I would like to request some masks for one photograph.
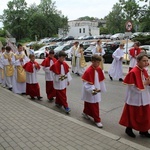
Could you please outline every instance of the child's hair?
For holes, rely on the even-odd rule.
[[[139,41],[135,41],[134,44],[138,46],[140,46],[140,42]]]
[[[58,55],[58,57],[66,57],[67,55],[64,51],[60,51]]]
[[[23,45],[19,44],[17,46],[18,48],[22,46]]]
[[[29,58],[31,59],[31,58],[35,57],[35,55],[31,54],[29,54]]]
[[[11,49],[11,47],[10,46],[6,46],[6,50],[10,51]]]
[[[82,48],[84,47],[83,44],[80,44],[79,47]]]
[[[4,46],[0,49],[5,50],[6,48]]]
[[[136,60],[137,58],[137,61],[143,60],[142,59],[144,56],[148,58],[148,55],[145,53],[139,53],[141,54],[137,55]]]
[[[96,54],[94,54],[93,56],[92,54],[91,61],[101,61],[101,56],[100,56]]]
[[[49,53],[50,54],[54,54],[54,50],[50,50]]]

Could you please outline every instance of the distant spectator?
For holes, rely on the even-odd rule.
[[[32,54],[30,55],[34,55],[34,50],[32,44],[29,49],[29,55]]]
[[[49,56],[49,52],[48,47],[45,47],[45,51],[44,56],[45,58]]]

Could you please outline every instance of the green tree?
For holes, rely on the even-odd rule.
[[[123,15],[124,17],[123,11],[122,13],[122,9],[119,3],[116,3],[113,7],[111,12],[105,17],[106,21],[106,25],[109,32],[110,33],[115,34],[113,33],[124,32],[125,30],[125,21]]]
[[[46,18],[45,22],[47,25],[47,27],[45,29],[47,33],[46,35],[48,36],[52,36],[57,34],[58,32],[58,28],[68,28],[67,23],[68,25],[68,18],[63,15],[62,15],[61,11],[56,10],[55,2],[52,2],[52,0],[45,0],[41,1],[41,2],[39,6],[40,11]]]
[[[123,0],[119,0],[124,13],[124,19],[127,20],[132,20],[134,28],[135,31],[149,31],[150,27],[149,28],[150,12],[150,6],[147,5],[148,0],[139,0],[141,1],[145,1],[145,4],[142,6],[139,5],[139,1],[133,0],[126,0],[128,1]]]
[[[3,19],[4,28],[8,30],[9,30],[10,33],[15,37],[17,38],[15,39],[20,39],[24,37],[24,35],[26,32],[24,29],[25,19],[24,19],[26,14],[27,2],[26,4],[25,0],[12,0],[14,1],[9,1],[7,5],[8,9],[5,9],[4,12],[2,19]]]
[[[41,37],[45,37],[47,35],[47,31],[46,29],[48,25],[46,21],[46,16],[45,16],[42,14],[35,13],[29,18],[28,23],[28,32],[30,33],[29,35],[32,40],[34,40],[36,35],[41,38]]]
[[[6,30],[2,28],[0,30],[0,37],[6,37]]]

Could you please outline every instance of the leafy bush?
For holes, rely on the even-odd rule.
[[[5,38],[4,37],[0,37],[0,40],[2,43],[4,47],[7,43]]]
[[[29,38],[25,38],[20,40],[17,42],[23,44],[31,41],[31,39]]]
[[[150,35],[145,36],[143,35],[139,35],[141,36],[137,36],[133,38],[133,41],[138,41],[142,44],[140,45],[150,45]]]
[[[46,45],[42,44],[38,44],[36,43],[32,45],[34,50],[36,51],[37,50]]]

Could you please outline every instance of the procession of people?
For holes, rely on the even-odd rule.
[[[67,98],[67,86],[69,86],[72,79],[69,65],[65,62],[66,54],[64,51],[60,51],[58,56],[58,60],[54,58],[54,50],[50,50],[46,55],[45,59],[44,59],[40,65],[35,59],[33,47],[30,48],[28,57],[25,53],[21,44],[18,44],[17,48],[17,52],[13,53],[10,46],[2,47],[0,54],[0,82],[2,86],[13,92],[17,94],[25,95],[29,95],[32,100],[36,99],[40,101],[42,100],[40,84],[38,82],[37,73],[42,67],[45,73],[45,92],[47,96],[47,99],[51,102],[55,101],[55,105],[59,108],[63,108],[66,113],[69,113],[71,110],[68,103]],[[139,131],[139,135],[150,138],[150,134],[148,131],[150,128],[150,77],[146,68],[149,65],[148,60],[148,56],[144,52],[140,50],[138,42],[134,42],[134,48],[129,50],[130,58],[129,72],[123,80],[123,70],[122,66],[123,54],[124,56],[123,50],[124,44],[120,42],[119,48],[111,55],[114,59],[108,72],[109,77],[112,81],[116,79],[123,83],[127,85],[127,89],[124,108],[120,119],[119,124],[126,127],[125,132],[128,136],[135,138],[137,136],[133,133],[133,129]],[[81,100],[84,101],[84,106],[82,115],[86,119],[93,118],[94,121],[97,127],[101,128],[103,127],[102,120],[100,116],[100,108],[99,103],[101,100],[101,92],[107,92],[105,84],[104,66],[103,61],[103,56],[105,53],[101,45],[101,41],[99,39],[93,51],[93,54],[91,58],[91,63],[88,68],[83,54],[83,45],[76,41],[70,51],[70,55],[72,56],[71,68],[71,72],[81,77],[82,83],[82,89]]]

